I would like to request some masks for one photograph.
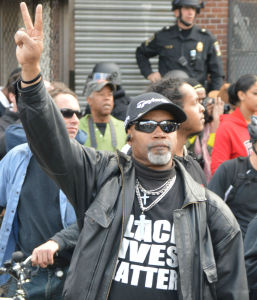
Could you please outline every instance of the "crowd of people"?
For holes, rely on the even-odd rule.
[[[31,255],[32,265],[39,267],[29,282],[23,283],[27,300],[137,299],[236,300],[257,299],[257,202],[256,198],[257,174],[257,74],[244,74],[234,83],[223,85],[224,74],[219,46],[214,35],[194,25],[196,16],[204,6],[197,0],[172,0],[172,9],[177,19],[176,25],[164,28],[136,49],[136,59],[141,72],[150,82],[145,92],[131,99],[121,86],[121,71],[115,62],[97,62],[85,81],[84,95],[86,103],[85,111],[80,108],[76,94],[61,82],[48,82],[42,77],[40,62],[43,49],[43,32],[42,5],[37,5],[34,24],[24,1],[20,6],[25,28],[18,30],[15,36],[17,61],[20,67],[11,73],[7,83],[0,93],[0,210],[1,216],[0,241],[0,265],[9,260],[14,251],[21,251],[27,257]],[[14,297],[17,288],[17,280],[4,273],[0,278],[0,296]],[[153,73],[149,58],[159,55],[159,71]]]

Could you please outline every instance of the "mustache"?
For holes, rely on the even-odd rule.
[[[170,142],[166,141],[161,141],[163,142],[159,141],[155,141],[157,142],[153,142],[147,146],[148,151],[149,151],[153,148],[160,146],[163,146],[168,148],[168,150],[171,150],[171,146]]]

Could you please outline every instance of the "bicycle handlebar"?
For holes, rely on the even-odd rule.
[[[31,264],[30,266],[32,256],[27,257],[24,261],[24,255],[21,251],[17,251],[12,254],[12,259],[7,261],[4,263],[3,267],[0,267],[0,275],[4,274],[8,274],[15,278],[17,280],[27,281],[31,277],[32,273],[31,268]]]
[[[32,271],[31,258],[31,256],[27,257],[24,261],[24,255],[22,252],[18,251],[12,254],[12,259],[4,263],[3,267],[0,267],[0,275],[4,274],[8,274],[10,275],[17,280],[17,287],[16,294],[14,298],[0,298],[1,299],[6,299],[25,300],[25,292],[23,289],[23,284],[30,281],[31,277],[36,274],[39,268],[39,265],[36,270],[37,271]]]

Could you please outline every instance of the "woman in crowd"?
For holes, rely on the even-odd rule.
[[[253,152],[252,150],[250,156],[236,158],[222,163],[214,174],[208,186],[208,188],[221,197],[225,201],[232,211],[236,218],[240,226],[244,238],[249,222],[254,218],[257,213],[257,200],[256,196],[257,184],[257,116],[252,116],[252,120],[248,127],[249,134]]]
[[[234,112],[230,114],[222,115],[220,118],[220,124],[217,130],[211,160],[211,170],[213,174],[221,163],[227,160],[242,156],[247,156],[250,154],[251,148],[250,138],[247,127],[251,120],[251,116],[255,115],[257,111],[257,75],[248,74],[240,77],[236,83],[230,85],[228,91],[230,104],[235,106],[236,108]]]

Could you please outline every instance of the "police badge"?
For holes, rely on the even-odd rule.
[[[198,52],[202,52],[203,50],[203,48],[204,46],[202,42],[198,42],[196,46],[197,53]]]

